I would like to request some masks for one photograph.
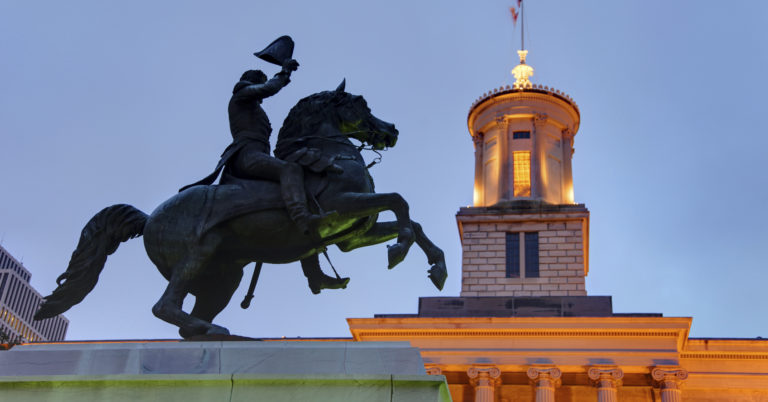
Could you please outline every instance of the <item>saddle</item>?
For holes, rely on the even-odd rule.
[[[197,235],[201,235],[220,223],[245,214],[271,209],[284,209],[285,205],[278,183],[268,180],[240,178],[228,173],[225,164],[252,138],[242,137],[227,147],[213,172],[198,182],[182,187],[179,191],[206,186],[204,197],[204,204]],[[282,158],[287,161],[297,163],[305,168],[305,191],[308,198],[308,207],[316,213],[319,208],[316,198],[327,185],[327,178],[324,172],[343,173],[342,169],[333,162],[340,156],[334,155],[326,155],[317,148],[301,147]],[[220,185],[212,185],[221,172]]]
[[[196,234],[201,236],[214,227],[219,224],[240,216],[256,212],[273,209],[285,209],[285,203],[282,197],[279,183],[267,180],[257,180],[240,178],[230,175],[225,172],[222,176],[220,185],[199,185],[190,187],[187,191],[203,191],[204,202],[200,212],[201,220]],[[318,208],[317,199],[329,183],[326,176],[310,172],[305,172],[305,190],[308,197],[308,205],[310,209]]]

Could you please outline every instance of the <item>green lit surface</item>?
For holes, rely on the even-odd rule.
[[[154,401],[170,402],[217,401],[350,401],[451,401],[444,376],[412,375],[324,375],[203,374],[199,375],[116,375],[94,376],[48,376],[6,377],[0,378],[0,399],[19,402],[78,401],[122,401],[131,402]]]

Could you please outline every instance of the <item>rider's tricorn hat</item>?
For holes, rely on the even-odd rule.
[[[285,61],[291,58],[294,48],[294,42],[290,36],[285,35],[278,38],[268,45],[264,50],[254,53],[254,55],[270,63],[282,66]]]

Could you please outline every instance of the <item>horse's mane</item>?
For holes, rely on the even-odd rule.
[[[341,91],[323,91],[306,97],[300,100],[290,111],[279,131],[277,143],[274,152],[275,156],[280,157],[284,157],[297,149],[301,146],[295,139],[300,138],[308,133],[316,132],[318,127],[324,122],[337,119],[337,107],[343,105],[348,102],[351,98],[348,93]]]

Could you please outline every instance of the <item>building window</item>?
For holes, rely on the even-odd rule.
[[[515,232],[506,234],[506,271],[505,276],[508,278],[539,278],[539,249],[538,232]],[[524,270],[521,276],[521,266]]]
[[[0,301],[2,301],[3,291],[5,287],[6,280],[9,274],[7,273],[2,273],[4,274],[0,275]]]
[[[539,277],[539,249],[538,232],[526,232],[524,235],[524,249],[525,271],[525,277],[532,278]]]
[[[530,131],[515,131],[517,132],[513,132],[513,138],[514,140],[521,139],[530,139]]]
[[[506,233],[506,278],[520,278],[520,237],[519,233]]]
[[[531,162],[530,153],[529,151],[515,151],[513,154],[513,160],[514,178],[513,187],[514,197],[530,197],[531,193],[530,166]]]

